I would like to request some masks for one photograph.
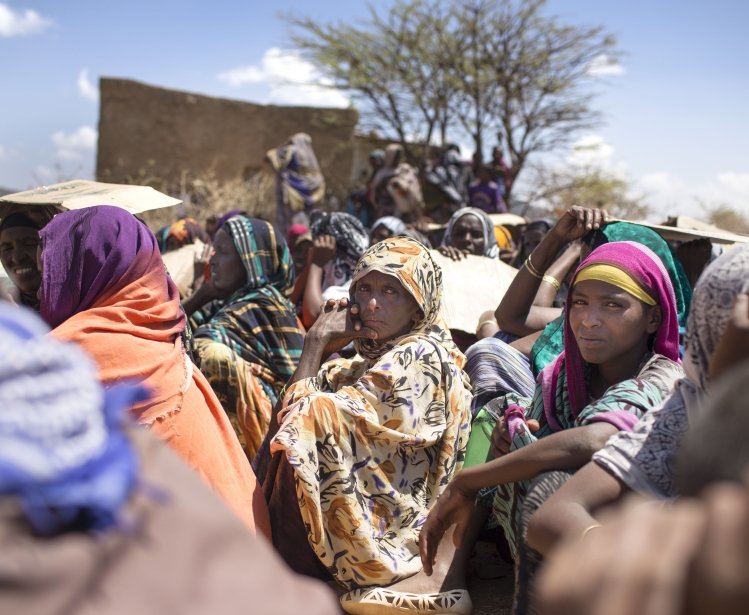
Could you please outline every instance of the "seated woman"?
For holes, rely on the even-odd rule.
[[[311,232],[314,239],[303,300],[303,313],[302,320],[305,327],[310,328],[319,315],[327,298],[339,299],[348,296],[352,275],[357,262],[369,245],[369,236],[359,220],[348,214],[339,212],[323,213],[311,224]]]
[[[147,227],[125,210],[109,205],[59,213],[41,232],[41,254],[42,280],[40,289],[41,315],[52,328],[53,337],[74,342],[87,351],[97,365],[100,379],[106,386],[125,380],[142,384],[152,393],[150,398],[133,406],[132,412],[138,422],[147,427],[168,444],[199,474],[250,527],[269,533],[267,510],[250,467],[229,421],[205,378],[188,358],[181,335],[186,326],[186,319],[180,307],[178,290],[165,272],[156,239]]]
[[[34,208],[11,206],[5,208],[3,218],[0,222],[0,262],[13,285],[15,293],[14,301],[34,310],[39,311],[39,301],[37,295],[41,281],[41,275],[38,269],[36,256],[39,243],[39,232],[61,209],[55,206],[43,206]]]
[[[500,251],[495,237],[493,224],[487,214],[481,210],[473,207],[466,207],[460,209],[453,214],[449,221],[441,244],[438,249],[440,253],[454,260],[459,260],[470,254],[480,256],[486,256],[492,258],[499,258]]]
[[[528,526],[528,545],[545,556],[566,535],[578,535],[597,527],[596,513],[601,508],[614,502],[631,490],[647,496],[662,499],[678,496],[675,471],[677,455],[689,426],[701,412],[711,380],[709,370],[715,352],[731,318],[734,301],[745,291],[749,261],[749,247],[743,246],[733,249],[721,256],[706,269],[695,288],[688,320],[684,363],[685,377],[677,383],[673,392],[662,406],[648,413],[631,432],[621,432],[610,439],[604,448],[594,455],[592,461],[580,470],[531,517]]]
[[[389,584],[421,570],[417,544],[419,529],[437,496],[462,464],[469,425],[470,386],[462,367],[464,358],[451,341],[440,316],[441,272],[427,249],[411,238],[389,238],[369,248],[359,261],[353,277],[350,300],[329,301],[319,319],[307,333],[302,358],[280,405],[278,433],[262,448],[257,460],[275,531],[274,546],[294,570],[329,580],[347,589]],[[339,359],[321,365],[323,357],[353,338],[358,355],[352,360]]]
[[[279,391],[296,369],[303,345],[303,333],[299,326],[294,306],[287,297],[293,287],[294,270],[287,245],[268,222],[240,215],[228,219],[216,234],[211,262],[212,277],[193,295],[185,301],[184,306],[194,325],[194,339],[200,367],[232,421],[248,456],[253,458],[268,429],[273,406],[277,403]]]
[[[571,284],[571,297],[565,312],[565,351],[541,373],[532,399],[507,394],[498,408],[499,421],[493,437],[494,460],[460,471],[431,511],[419,538],[425,571],[431,573],[437,548],[445,532],[454,525],[458,544],[473,517],[472,531],[483,526],[480,508],[473,515],[478,490],[492,488],[481,500],[492,507],[493,518],[502,526],[513,554],[517,558],[519,515],[530,479],[547,470],[581,468],[617,430],[630,429],[644,413],[660,404],[683,373],[679,364],[678,329],[673,291],[668,275],[656,255],[647,248],[631,242],[616,242],[602,245],[580,265]],[[465,566],[465,550],[455,553],[456,567]],[[438,588],[444,579],[438,577],[433,581]]]
[[[607,242],[618,241],[634,241],[651,249],[659,258],[668,272],[675,294],[679,325],[682,331],[686,323],[691,289],[681,266],[666,242],[652,229],[626,222],[609,222],[606,211],[574,207],[565,213],[522,263],[515,278],[495,312],[495,318],[502,331],[502,339],[509,341],[508,335],[524,338],[512,344],[530,358],[532,373],[537,374],[561,352],[563,347],[563,324],[561,308],[551,307],[561,285],[579,257],[584,258],[595,248]],[[570,243],[582,238],[584,243],[582,247]],[[568,243],[570,248],[562,252]]]

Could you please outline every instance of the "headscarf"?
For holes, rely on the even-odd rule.
[[[667,242],[656,232],[649,228],[629,222],[613,222],[607,224],[601,229],[601,233],[608,242],[623,241],[634,241],[646,246],[657,255],[667,270],[674,290],[679,324],[683,333],[687,320],[692,292],[692,290],[680,261],[676,258]]]
[[[495,238],[500,250],[511,250],[513,247],[513,241],[512,236],[509,230],[503,225],[495,224],[493,228]]]
[[[230,237],[246,272],[246,283],[226,300],[213,305],[198,320],[202,322],[193,335],[197,338],[207,338],[229,347],[245,360],[263,368],[261,378],[271,385],[287,380],[296,368],[303,344],[303,336],[297,322],[295,310],[287,298],[293,288],[294,278],[293,264],[287,244],[275,231],[271,224],[260,219],[235,216],[225,223],[223,229]],[[267,391],[275,400],[275,392],[272,386]]]
[[[653,343],[652,351],[675,362],[679,362],[678,335],[678,325],[673,288],[666,270],[659,258],[649,248],[634,242],[613,242],[602,245],[591,253],[579,266],[572,281],[571,288],[575,287],[578,275],[592,265],[599,264],[613,265],[627,273],[654,297],[661,309],[662,319]],[[546,368],[539,379],[545,391],[544,407],[548,422],[553,426],[557,421],[556,416],[558,411],[554,397],[560,370],[565,369],[571,414],[576,415],[589,403],[589,396],[585,375],[585,364],[570,324],[568,307],[565,312],[564,350],[551,365]]]
[[[350,290],[351,301],[353,301],[357,282],[370,272],[377,271],[396,277],[414,299],[423,315],[406,336],[423,335],[434,337],[440,343],[454,352],[454,345],[448,329],[441,317],[442,283],[442,271],[432,258],[428,250],[416,240],[406,237],[392,237],[370,247],[362,256],[355,269]],[[358,354],[368,359],[376,359],[399,343],[400,339],[381,342],[364,338],[354,339],[354,346]]]
[[[186,217],[179,220],[170,226],[167,235],[167,239],[173,237],[178,241],[180,246],[191,244],[198,240],[204,243],[208,243],[209,239],[208,235],[201,224],[196,220],[190,217]]]
[[[398,236],[405,235],[408,229],[405,224],[401,219],[394,216],[384,216],[377,219],[372,226],[369,235],[371,240],[377,228],[383,226],[389,230],[392,236]]]
[[[212,234],[211,239],[215,239],[215,235],[223,226],[226,221],[236,216],[243,215],[247,215],[241,210],[237,209],[233,209],[225,213],[220,216],[217,221]]]
[[[684,361],[685,377],[676,383],[673,392],[661,407],[650,411],[642,418],[631,432],[623,432],[612,437],[604,448],[593,456],[593,460],[633,490],[654,497],[663,498],[677,496],[677,453],[682,447],[683,439],[695,419],[701,415],[707,401],[709,364],[731,317],[736,296],[748,289],[749,247],[745,245],[730,250],[717,259],[704,270],[694,289],[688,320]]]
[[[311,224],[311,230],[313,238],[317,238],[323,235],[332,235],[336,241],[336,255],[333,261],[326,266],[323,281],[323,290],[330,286],[341,286],[350,280],[357,262],[369,245],[369,237],[362,223],[355,217],[342,212],[333,212],[331,213],[324,213]]]
[[[165,271],[156,239],[149,229],[131,214],[120,208],[112,206],[97,206],[63,213],[56,216],[41,232],[43,272],[40,292],[42,317],[54,329],[73,315],[93,307],[100,298],[136,281],[149,271]],[[161,324],[177,334],[184,329],[186,320],[178,309],[169,321]],[[169,296],[178,300],[180,293],[170,278],[163,276]]]
[[[300,380],[289,387],[284,399],[285,417],[271,445],[272,452],[283,452],[293,471],[299,508],[312,549],[338,582],[350,589],[370,585],[385,585],[419,572],[418,535],[429,509],[463,463],[470,422],[470,384],[462,369],[465,359],[452,342],[449,333],[440,316],[441,274],[426,248],[411,238],[389,238],[369,248],[358,263],[352,287],[371,270],[396,277],[418,304],[424,316],[403,337],[378,345],[375,340],[354,342],[361,357],[327,362],[315,377]]]
[[[680,263],[673,255],[671,249],[664,239],[653,230],[643,226],[627,222],[614,222],[606,225],[599,231],[593,234],[592,249],[611,241],[634,241],[647,247],[658,256],[667,271],[674,290],[679,327],[682,334],[686,325],[691,295],[691,287]],[[557,356],[564,349],[563,322],[561,316],[547,325],[539,339],[534,343],[531,353],[531,364],[533,371],[537,374]]]
[[[485,244],[483,255],[492,258],[499,258],[500,251],[494,233],[494,226],[488,215],[483,211],[477,208],[471,207],[464,207],[456,211],[451,217],[448,223],[442,242],[441,246],[448,246],[451,239],[453,230],[456,223],[463,217],[467,215],[472,215],[480,220],[483,232]]]
[[[123,507],[136,483],[137,464],[135,454],[121,429],[126,408],[146,395],[142,388],[126,385],[103,389],[96,378],[96,370],[88,357],[74,346],[46,337],[47,327],[31,312],[0,304],[0,345],[13,351],[13,360],[0,363],[0,494],[18,496],[30,525],[41,535],[51,535],[73,528],[86,531],[101,531],[117,523],[119,510]]]

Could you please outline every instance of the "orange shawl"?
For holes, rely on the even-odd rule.
[[[143,384],[151,390],[151,399],[132,408],[135,418],[169,444],[224,500],[245,522],[251,529],[270,536],[270,525],[266,505],[251,468],[228,419],[206,379],[192,363],[183,349],[180,334],[183,325],[178,295],[170,297],[168,281],[163,271],[154,269],[134,281],[119,288],[115,287],[101,295],[91,307],[75,314],[52,331],[53,337],[78,343],[98,364],[100,380],[105,384],[123,380],[132,380]]]

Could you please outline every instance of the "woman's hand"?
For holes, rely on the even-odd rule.
[[[605,210],[573,206],[559,219],[554,227],[550,231],[560,242],[565,243],[573,241],[582,237],[590,231],[598,229],[607,222],[609,221],[609,215]]]
[[[349,298],[343,298],[339,300],[330,299],[324,304],[320,315],[307,333],[307,338],[322,345],[325,349],[326,355],[332,354],[347,345],[352,339],[359,338],[377,339],[377,332],[370,328],[364,326],[359,318],[359,307],[356,303],[349,305]]]
[[[471,253],[467,250],[460,250],[452,246],[439,246],[437,249],[439,253],[455,261],[459,261]]]
[[[331,235],[323,235],[315,239],[314,239],[309,258],[311,263],[315,264],[321,268],[324,268],[326,264],[335,258],[336,252],[336,239]]]
[[[454,524],[453,542],[456,549],[462,544],[463,538],[475,508],[475,493],[466,492],[459,487],[460,479],[459,473],[448,486],[431,509],[420,533],[419,541],[420,555],[424,571],[428,576],[432,574],[438,547],[447,530]]]
[[[501,417],[497,422],[491,436],[491,445],[490,452],[493,458],[497,458],[510,452],[510,446],[511,442],[509,436],[506,419],[505,417]],[[530,433],[534,433],[539,430],[540,426],[538,421],[534,419],[530,419],[525,422]]]

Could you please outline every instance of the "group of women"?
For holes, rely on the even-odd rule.
[[[120,208],[102,206],[60,213],[45,225],[8,216],[0,226],[0,254],[9,230],[34,228],[39,234],[39,311],[57,339],[73,342],[91,355],[104,386],[132,380],[144,385],[149,394],[132,405],[131,416],[170,446],[253,531],[266,536],[291,569],[337,587],[344,610],[351,613],[471,613],[466,581],[472,544],[483,528],[501,526],[517,565],[515,612],[533,612],[533,579],[543,556],[563,537],[595,530],[597,506],[617,499],[625,488],[673,491],[670,476],[658,476],[661,459],[670,459],[706,384],[705,373],[722,328],[706,326],[712,310],[728,309],[743,290],[747,250],[735,249],[708,269],[697,287],[688,321],[691,288],[665,241],[647,229],[623,222],[610,223],[602,211],[574,207],[537,241],[528,237],[517,275],[496,315],[503,329],[462,354],[441,316],[442,275],[428,248],[392,219],[374,225],[370,238],[341,214],[328,214],[296,236],[312,242],[303,299],[312,285],[315,310],[303,327],[294,301],[295,275],[290,248],[270,223],[238,214],[225,220],[214,236],[209,278],[184,302],[164,269],[156,238],[142,222]],[[440,251],[458,260],[467,253],[498,259],[500,251],[493,225],[484,212],[464,207],[450,221]],[[537,296],[553,297],[567,279],[564,309]],[[19,273],[32,266],[16,257],[16,244],[9,246]],[[573,257],[563,249],[571,243],[577,246]]]

